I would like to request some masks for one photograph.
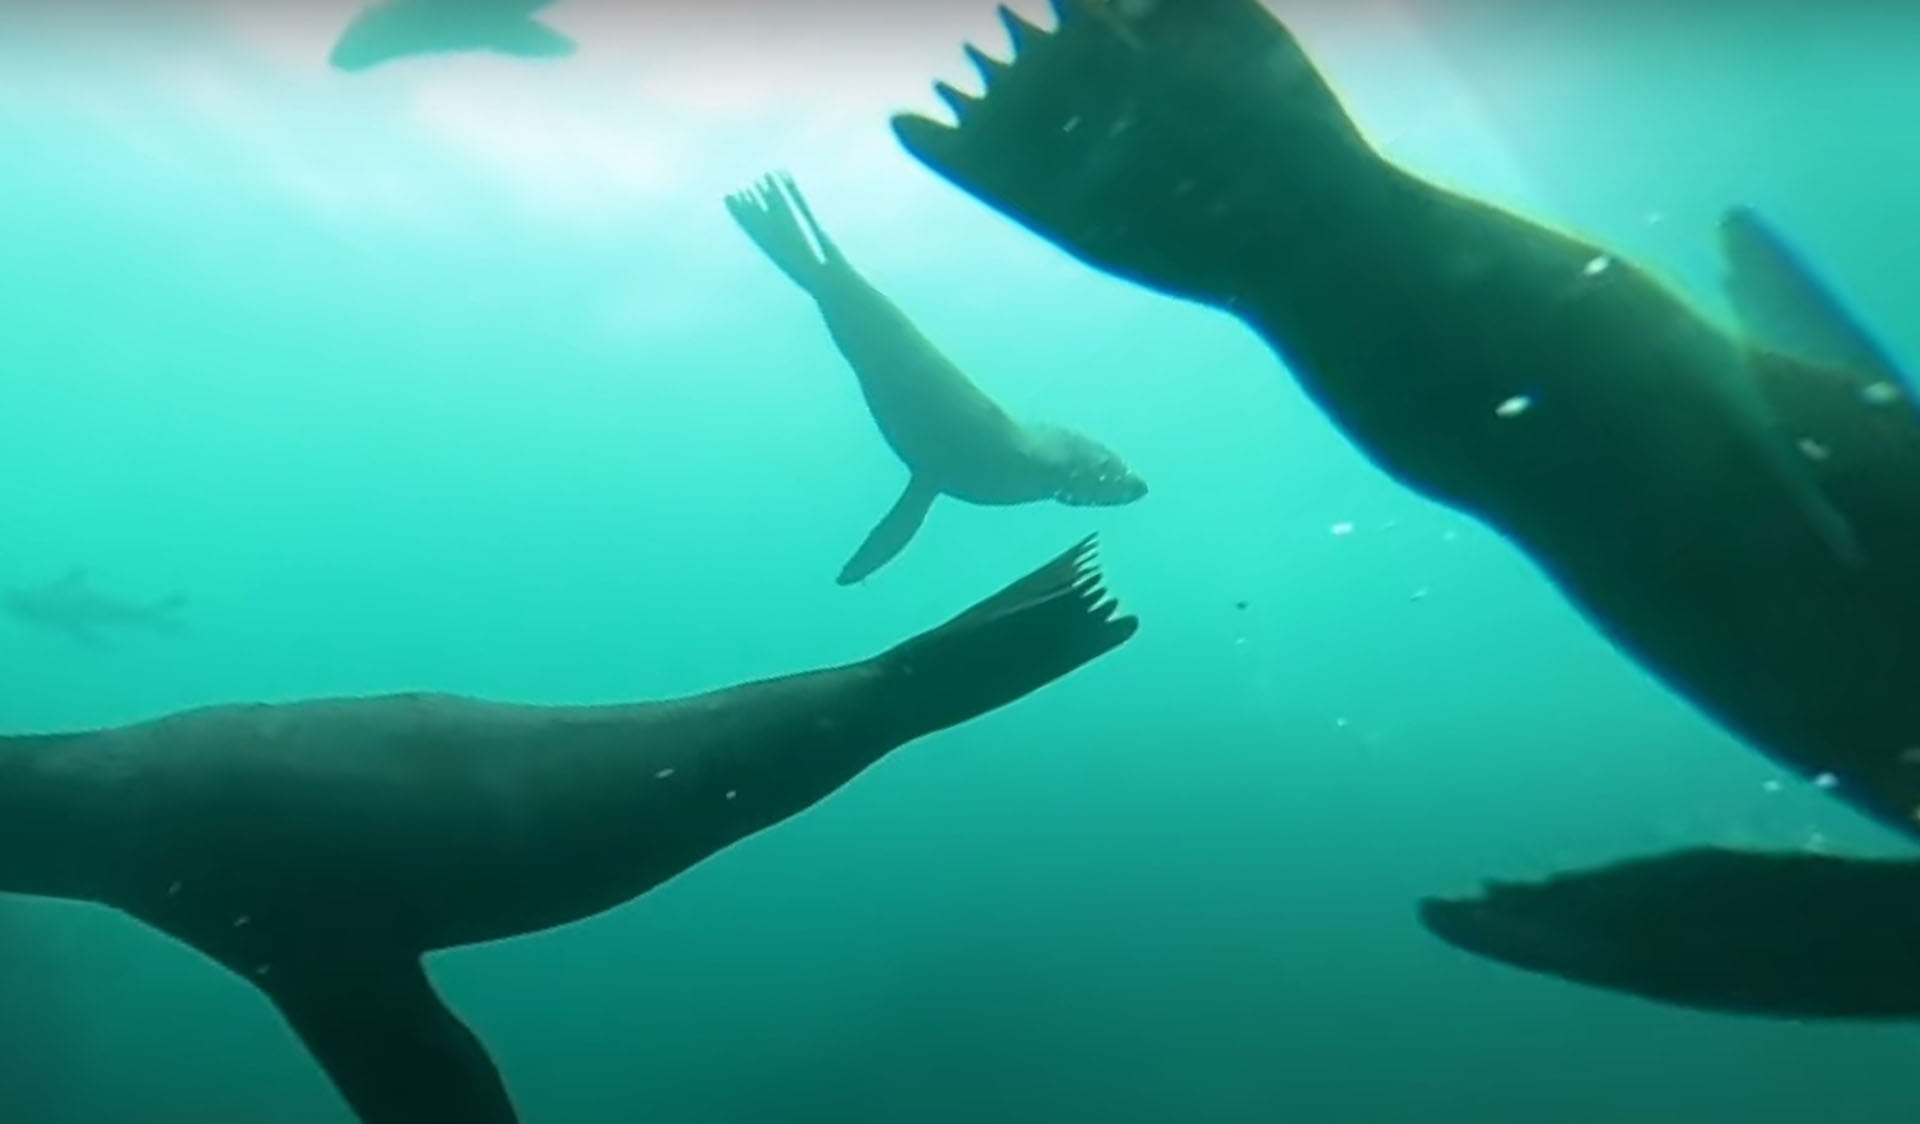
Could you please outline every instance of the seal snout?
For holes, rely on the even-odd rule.
[[[1149,487],[1144,479],[1109,454],[1090,467],[1084,467],[1070,474],[1055,496],[1057,501],[1068,506],[1122,506],[1136,502],[1148,495]]]
[[[1139,477],[1128,473],[1124,475],[1077,481],[1062,489],[1055,497],[1063,505],[1097,507],[1122,506],[1136,502],[1148,495],[1148,484]]]

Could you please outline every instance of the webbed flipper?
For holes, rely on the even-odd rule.
[[[523,58],[557,58],[573,54],[578,49],[573,40],[540,21],[535,14],[549,5],[547,0],[380,0],[357,13],[328,54],[330,64],[341,71],[358,72],[406,57],[470,51],[487,51]]]
[[[483,47],[498,53],[519,58],[537,59],[562,58],[576,53],[578,46],[574,40],[546,24],[530,16],[515,18],[509,16],[491,24],[483,35]]]
[[[1125,5],[1089,0],[1055,0],[1058,29],[1046,32],[1001,6],[1015,54],[1010,63],[967,48],[986,85],[984,98],[969,97],[943,82],[935,87],[957,118],[952,126],[912,113],[893,118],[895,136],[912,156],[957,186],[1085,263],[1169,295],[1228,305],[1269,268],[1276,247],[1256,236],[1272,225],[1277,206],[1312,212],[1337,202],[1351,180],[1329,170],[1376,159],[1299,43],[1259,0],[1169,0]]]
[[[1920,544],[1920,400],[1913,380],[1774,227],[1750,207],[1730,209],[1719,227],[1727,266],[1725,287],[1748,343],[1747,366],[1775,423],[1807,475],[1843,514],[1869,555],[1895,566],[1911,566]]]
[[[417,957],[400,954],[360,957],[334,957],[297,963],[276,963],[252,981],[269,996],[364,1124],[516,1124],[518,1118],[498,1072],[480,1042],[436,994]]]
[[[725,204],[731,217],[782,273],[804,290],[818,297],[824,284],[850,268],[836,246],[816,220],[791,176],[768,174],[748,188],[726,195]]]
[[[865,579],[899,554],[922,525],[939,491],[917,478],[912,479],[896,502],[871,532],[842,570],[837,579],[839,585],[851,585]]]
[[[1454,947],[1533,972],[1681,1006],[1726,1012],[1802,1018],[1920,1018],[1920,862],[1839,858],[1807,853],[1760,853],[1703,847],[1562,874],[1534,884],[1496,884],[1477,897],[1424,900],[1420,917],[1428,929]]]
[[[1859,391],[1869,397],[1879,393],[1890,400],[1897,395],[1920,420],[1920,391],[1911,377],[1778,230],[1751,207],[1735,207],[1724,215],[1720,229],[1727,270],[1724,285],[1745,333],[1760,348],[1793,356],[1819,367],[1852,376]]]

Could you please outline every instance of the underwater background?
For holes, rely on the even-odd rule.
[[[667,5],[564,0],[545,17],[583,45],[565,61],[436,56],[343,76],[324,57],[354,2],[76,4],[15,0],[0,23],[0,587],[36,586],[78,565],[124,597],[189,596],[182,635],[129,635],[100,651],[0,618],[0,730],[21,733],[114,725],[206,703],[427,689],[554,704],[668,696],[866,655],[942,619],[1096,529],[1112,588],[1144,624],[1134,644],[1011,708],[905,748],[814,810],[720,855],[626,908],[550,933],[432,957],[433,979],[489,1046],[529,1123],[921,1122],[1547,1120],[1570,1124],[1907,1120],[1920,1093],[1920,1034],[1898,1026],[1808,1026],[1675,1011],[1469,960],[1419,929],[1417,896],[1680,844],[1715,842],[1886,850],[1900,843],[1735,743],[1619,656],[1503,541],[1399,488],[1352,451],[1244,327],[1086,269],[915,165],[885,129],[890,111],[931,107],[934,77],[976,88],[958,44],[1005,47],[988,3]],[[1904,357],[1915,355],[1920,17],[1896,6],[1668,5],[1506,0],[1277,3],[1376,142],[1422,173],[1595,236],[1719,306],[1713,222],[1728,203],[1755,204],[1792,235]],[[347,1109],[261,996],[179,944],[88,905],[0,901],[0,1121],[40,1124],[350,1124]],[[727,219],[720,198],[773,168],[791,171],[850,260],[1011,410],[1097,432],[1153,484],[1147,501],[1119,510],[941,504],[901,559],[858,588],[831,577],[904,482],[814,310]]]

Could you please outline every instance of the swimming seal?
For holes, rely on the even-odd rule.
[[[1867,440],[1866,405],[1843,411],[1829,393],[1848,379],[1713,323],[1644,269],[1598,246],[1425,181],[1374,151],[1289,31],[1254,0],[1058,0],[1059,28],[1050,33],[1002,9],[1016,52],[1011,64],[971,50],[987,89],[979,99],[940,85],[957,124],[904,114],[893,122],[903,146],[936,172],[1086,263],[1157,291],[1229,311],[1260,333],[1339,428],[1379,467],[1418,493],[1475,517],[1515,544],[1619,649],[1746,742],[1912,838],[1920,783],[1920,585],[1915,576],[1920,487],[1855,458],[1903,457],[1915,446]],[[1427,925],[1460,946],[1543,970],[1609,963],[1608,985],[1785,1013],[1830,1014],[1847,1006],[1843,978],[1859,962],[1900,973],[1901,1009],[1920,1015],[1920,957],[1873,959],[1873,945],[1920,949],[1920,896],[1889,902],[1886,883],[1841,860],[1812,864],[1757,855],[1733,873],[1720,863],[1686,867],[1727,881],[1678,897],[1701,905],[1637,930],[1582,912],[1580,895],[1500,893],[1482,910],[1427,902]],[[1655,862],[1608,883],[1610,902],[1677,870]],[[1830,460],[1789,436],[1814,422],[1834,426]],[[1795,909],[1819,901],[1833,925],[1804,927]],[[1723,922],[1705,904],[1725,901],[1753,909]]]
[[[360,72],[401,58],[431,54],[480,51],[527,59],[550,59],[572,55],[578,46],[569,38],[535,18],[553,0],[383,0],[362,10],[348,25],[329,52],[329,64],[341,72]]]
[[[1920,862],[1701,847],[1556,875],[1538,883],[1496,883],[1472,897],[1428,899],[1421,914],[1430,930],[1459,947],[1543,974],[1698,1009],[1800,1018],[1920,1018],[1920,972],[1912,962],[1920,927]],[[1730,209],[1721,223],[1726,291],[1751,344],[1754,375],[1774,410],[1783,436],[1801,445],[1822,488],[1839,500],[1861,533],[1863,550],[1881,566],[1920,568],[1920,407],[1911,378],[1774,227],[1750,207]],[[1857,773],[1854,784],[1869,795],[1884,786],[1899,796],[1901,776],[1920,766],[1920,747],[1885,751],[1880,768]],[[1920,839],[1920,824],[1912,816],[1898,825],[1910,839]]]
[[[277,1007],[365,1124],[510,1124],[517,1116],[485,1048],[436,995],[420,962],[424,953],[556,927],[623,904],[735,842],[811,807],[900,745],[1008,704],[1123,644],[1138,626],[1103,593],[1090,539],[954,619],[869,660],[673,701],[612,706],[538,707],[423,695],[209,708],[118,729],[0,740],[0,890],[108,904],[188,944],[260,989]]]
[[[774,264],[814,299],[838,348],[855,371],[867,405],[885,440],[912,473],[904,492],[840,572],[840,585],[858,583],[896,556],[920,528],[933,502],[942,494],[981,505],[1015,505],[1051,499],[1069,505],[1124,505],[1144,497],[1148,487],[1115,453],[1081,433],[1054,426],[1023,425],[1011,417],[933,346],[889,299],[859,274],[819,225],[791,177],[766,177],[750,190],[726,197],[730,215]]]

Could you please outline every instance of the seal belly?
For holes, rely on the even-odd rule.
[[[1052,492],[1052,472],[1031,456],[1024,429],[983,393],[917,329],[885,295],[851,272],[822,287],[816,298],[833,340],[856,373],[865,403],[888,445],[910,470],[948,495],[977,504],[1017,504],[1046,498]]]

